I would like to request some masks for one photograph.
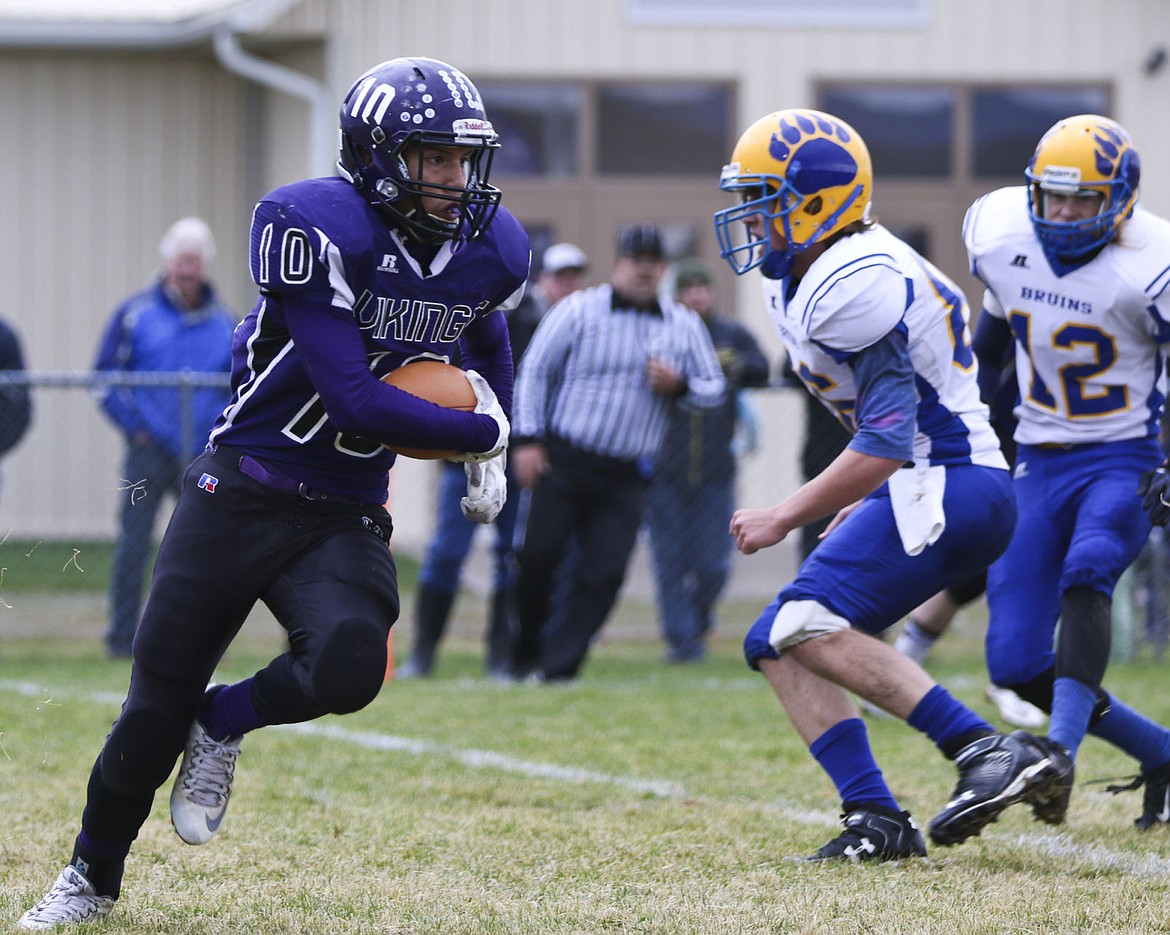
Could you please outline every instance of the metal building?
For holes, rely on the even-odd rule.
[[[589,251],[597,278],[606,276],[617,226],[635,219],[667,224],[675,249],[717,261],[710,215],[725,203],[717,187],[718,170],[741,128],[771,109],[817,105],[855,121],[875,153],[875,212],[967,285],[959,229],[964,209],[981,191],[1017,181],[1039,127],[1064,113],[1103,109],[1128,127],[1146,160],[1144,204],[1162,214],[1170,212],[1170,174],[1156,157],[1170,148],[1165,44],[1170,41],[1170,6],[1163,0],[982,0],[571,0],[180,0],[0,0],[0,280],[5,283],[0,309],[22,332],[31,369],[75,372],[89,368],[102,325],[114,303],[155,274],[158,236],[178,216],[197,213],[209,220],[220,242],[215,280],[241,316],[255,299],[245,263],[250,206],[267,189],[305,175],[332,172],[337,107],[352,78],[377,61],[405,54],[429,55],[455,63],[477,82],[505,139],[498,177],[508,205],[532,231],[535,246],[567,238]],[[6,462],[0,526],[23,533],[110,534],[120,445],[90,400],[77,393],[42,399],[30,439]],[[796,430],[743,478],[775,491],[796,481]],[[778,347],[758,305],[758,286],[720,271],[723,293],[774,352]],[[424,498],[412,497],[399,528],[409,537],[414,509],[429,517]],[[427,483],[427,465],[403,466],[401,483]],[[799,425],[799,404],[788,400],[780,417]]]

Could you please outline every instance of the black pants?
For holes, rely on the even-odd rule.
[[[391,524],[383,507],[312,500],[272,490],[238,471],[239,453],[221,448],[218,453],[200,455],[186,471],[181,494],[157,556],[152,586],[133,644],[134,661],[128,695],[91,774],[83,828],[92,839],[113,842],[133,840],[149,812],[155,793],[173,770],[214,669],[257,601],[264,601],[288,634],[289,649],[254,675],[252,698],[260,717],[268,724],[303,722],[324,714],[356,710],[374,699],[384,680],[387,636],[399,610],[395,567],[388,546]]]
[[[608,617],[623,582],[642,517],[646,482],[634,463],[589,454],[553,438],[546,444],[551,468],[532,492],[520,563],[516,594],[518,631],[513,653],[513,668],[518,676],[538,669],[546,679],[567,679],[577,675],[592,641]],[[555,573],[573,539],[579,543],[568,598],[555,630],[546,628]]]

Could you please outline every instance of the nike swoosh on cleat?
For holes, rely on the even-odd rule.
[[[206,815],[206,826],[209,832],[216,833],[221,824],[226,812],[226,802],[216,815]]]

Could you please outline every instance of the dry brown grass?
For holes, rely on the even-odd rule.
[[[301,730],[269,729],[246,738],[232,810],[219,838],[202,849],[184,846],[171,831],[162,794],[128,864],[124,894],[111,918],[90,931],[161,933],[648,933],[1141,933],[1170,931],[1170,828],[1142,834],[1132,828],[1141,794],[1105,795],[1102,786],[1078,785],[1068,826],[1057,832],[1033,823],[1023,808],[1012,809],[980,839],[901,864],[825,866],[786,861],[785,857],[810,852],[835,833],[836,799],[763,686],[738,660],[738,634],[752,609],[731,607],[712,659],[700,667],[665,668],[645,610],[625,605],[579,684],[563,688],[498,685],[479,677],[482,607],[466,599],[437,679],[389,684],[375,705],[350,717],[325,719]],[[125,687],[128,666],[103,659],[93,607],[45,599],[47,613],[72,608],[75,623],[15,634],[0,615],[0,795],[6,821],[0,836],[0,919],[13,921],[41,895],[66,859],[77,827],[86,774]],[[874,746],[893,787],[923,825],[945,800],[954,772],[923,738],[896,722],[870,723]],[[971,620],[940,651],[932,669],[961,697],[984,711],[977,620]],[[1112,669],[1110,683],[1157,716],[1170,719],[1162,665],[1144,660]],[[281,647],[274,626],[258,618],[226,661],[225,676],[243,677]],[[1120,776],[1134,771],[1127,759],[1094,740],[1081,750],[1079,780]]]

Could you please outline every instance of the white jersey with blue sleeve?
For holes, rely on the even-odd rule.
[[[1083,265],[1058,271],[1052,268],[1033,229],[1027,207],[1027,188],[1020,186],[996,190],[978,199],[968,211],[963,228],[972,272],[986,284],[985,312],[1009,322],[1015,341],[1020,400],[1016,408],[1016,441],[1023,444],[1082,444],[1157,436],[1164,399],[1165,380],[1162,345],[1170,340],[1170,222],[1137,208],[1118,238]]]
[[[979,399],[974,355],[971,349],[968,310],[961,290],[939,270],[879,224],[872,229],[842,238],[815,260],[790,295],[790,280],[764,280],[765,301],[798,376],[852,431],[856,432],[857,387],[850,361],[859,352],[873,345],[896,329],[904,333],[914,373],[917,401],[913,459],[917,465],[973,464],[1006,470],[1006,463],[989,422],[988,409]]]

